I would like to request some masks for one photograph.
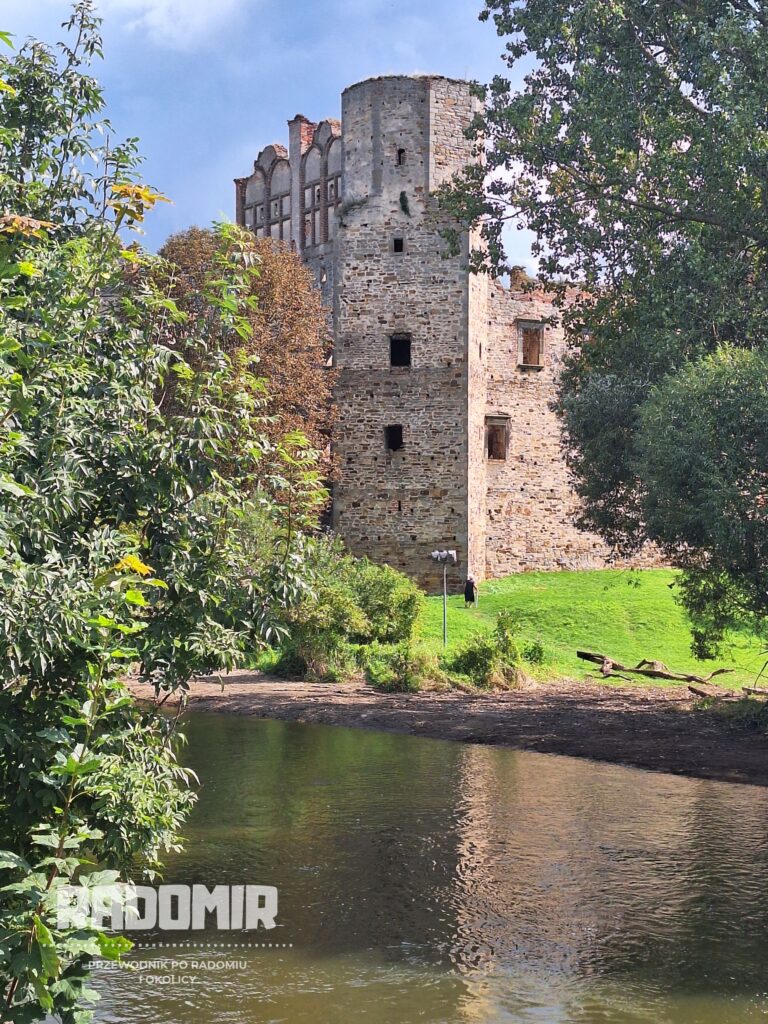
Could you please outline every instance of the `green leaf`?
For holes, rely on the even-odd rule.
[[[124,936],[120,935],[108,935],[104,933],[98,933],[97,940],[101,955],[106,959],[112,961],[119,961],[122,955],[130,951],[133,947],[133,943]]]
[[[62,967],[57,953],[56,946],[50,931],[43,921],[38,916],[34,916],[34,934],[40,955],[45,978],[57,978]]]
[[[43,1010],[48,1011],[53,1010],[54,1000],[43,979],[33,975],[31,979],[36,996]]]
[[[60,843],[60,838],[58,835],[45,833],[31,836],[31,841],[34,845],[57,849]]]
[[[0,489],[17,497],[35,497],[37,496],[34,490],[27,486],[19,483],[7,474],[4,474],[0,476]]]
[[[50,774],[54,775],[73,776],[78,777],[95,771],[101,764],[100,758],[92,758],[82,761],[75,757],[70,755],[63,764],[57,765],[50,769]]]
[[[189,318],[188,314],[179,309],[175,301],[168,297],[153,296],[147,301],[150,307],[163,309],[170,313],[170,318],[173,323],[185,323]]]
[[[171,369],[176,375],[182,379],[191,381],[195,378],[195,374],[191,367],[186,362],[178,361],[172,365]]]
[[[114,619],[101,615],[100,615],[87,619],[87,624],[103,628],[116,628],[118,624]]]
[[[20,856],[10,851],[0,851],[0,869],[15,868],[22,869],[28,871],[29,867],[28,863]]]
[[[147,606],[148,603],[145,597],[141,591],[134,589],[130,589],[125,594],[125,599],[129,604],[141,607]]]
[[[129,648],[125,649],[121,648],[116,648],[109,652],[111,658],[118,660],[135,660],[139,658],[140,654],[139,650],[134,648]]]

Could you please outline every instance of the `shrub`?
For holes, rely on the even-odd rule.
[[[483,687],[508,687],[518,685],[523,677],[520,666],[523,659],[532,664],[540,664],[544,659],[544,649],[539,641],[530,642],[522,648],[517,638],[519,620],[513,611],[503,610],[498,616],[493,630],[489,633],[479,634],[465,643],[448,663],[449,669]]]
[[[367,645],[360,645],[357,649],[357,665],[370,683],[375,686],[383,686],[389,682],[392,674],[391,663],[392,650],[382,645],[377,640]]]
[[[516,614],[509,609],[505,609],[498,613],[496,624],[493,631],[493,637],[498,647],[499,652],[504,661],[509,664],[515,664],[519,662],[521,657],[520,649],[516,638],[519,625],[519,620]]]
[[[418,692],[425,683],[443,678],[436,657],[423,650],[414,649],[410,643],[401,643],[388,653],[377,647],[372,649],[365,672],[371,683],[386,692]]]
[[[343,579],[325,580],[315,582],[311,593],[289,613],[289,637],[281,646],[280,675],[287,669],[301,676],[322,679],[336,679],[353,670],[354,661],[350,643],[350,635],[368,633],[369,623]]]
[[[403,574],[387,565],[377,565],[366,559],[351,560],[350,581],[358,604],[368,620],[369,628],[364,640],[376,640],[386,643],[409,642],[412,638],[416,624],[424,606],[424,595],[415,583]]]
[[[545,650],[543,644],[537,639],[526,644],[523,649],[523,660],[532,665],[540,665],[544,663],[545,659]]]
[[[503,657],[496,637],[492,633],[477,635],[463,645],[449,663],[450,669],[468,678],[476,684],[484,686],[492,686],[499,680],[503,663]]]
[[[362,668],[373,677],[385,678],[390,670],[388,656],[384,656],[378,645],[411,642],[424,602],[423,594],[411,580],[393,568],[352,557],[337,538],[321,536],[312,543],[307,552],[310,588],[288,614],[286,624],[287,636],[280,645],[278,657],[267,668],[286,678],[338,679],[354,674],[356,669]],[[376,645],[367,657],[364,648],[369,645]]]

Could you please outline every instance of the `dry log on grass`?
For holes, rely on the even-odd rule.
[[[768,688],[760,687],[743,687],[743,692],[750,695],[768,696]]]
[[[733,673],[733,669],[722,668],[711,672],[707,677],[688,673],[679,673],[671,671],[663,662],[644,659],[634,667],[628,667],[605,655],[582,651],[577,651],[577,658],[600,665],[602,674],[607,677],[621,674],[636,675],[645,677],[692,683],[706,684],[716,677],[724,674]]]
[[[727,690],[714,686],[705,686],[701,684],[689,684],[687,688],[694,695],[698,697],[719,700],[737,700],[742,695],[737,691]]]

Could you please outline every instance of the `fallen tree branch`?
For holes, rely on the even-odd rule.
[[[582,651],[577,651],[577,658],[600,665],[602,674],[607,677],[625,673],[651,678],[655,678],[685,682],[706,684],[719,675],[732,673],[734,669],[720,668],[706,676],[702,676],[688,673],[679,673],[671,671],[663,662],[644,659],[637,664],[634,668],[626,666],[605,655]]]
[[[701,698],[721,700],[738,700],[741,695],[738,691],[728,690],[715,686],[710,686],[706,687],[702,684],[688,684],[688,690],[694,695]]]

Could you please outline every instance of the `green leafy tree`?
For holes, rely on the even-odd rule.
[[[444,195],[444,201],[464,223],[481,221],[485,242],[474,263],[497,272],[505,269],[504,230],[513,223],[535,231],[542,280],[558,293],[573,349],[563,375],[559,401],[567,452],[584,505],[583,523],[628,553],[650,539],[683,568],[683,597],[698,624],[697,644],[702,653],[727,625],[751,616],[759,623],[768,611],[768,579],[761,535],[764,512],[756,482],[766,471],[761,445],[742,445],[741,428],[748,437],[758,410],[740,406],[732,384],[754,375],[749,393],[759,403],[762,358],[741,362],[731,349],[764,350],[768,313],[768,13],[752,0],[700,0],[696,2],[487,0],[483,14],[507,42],[507,63],[525,79],[517,90],[501,75],[484,90],[488,108],[473,128],[488,152],[486,166],[473,168]],[[693,468],[696,429],[703,439]],[[704,410],[697,405],[704,390],[712,403]],[[684,445],[677,460],[670,458],[675,444]]]
[[[88,1020],[88,966],[95,955],[117,958],[130,944],[94,928],[59,927],[55,908],[63,885],[104,884],[158,867],[164,852],[174,847],[192,799],[189,776],[177,761],[178,739],[169,720],[137,707],[122,679],[132,663],[159,689],[184,688],[195,673],[226,669],[279,635],[287,607],[305,593],[302,531],[313,526],[323,496],[311,451],[297,434],[271,444],[264,431],[263,390],[247,361],[227,355],[213,339],[248,331],[246,300],[256,268],[249,235],[229,226],[219,228],[220,254],[206,290],[211,316],[191,322],[163,288],[162,265],[122,237],[163,197],[137,180],[135,147],[110,144],[99,85],[88,75],[88,63],[101,49],[90,0],[81,0],[69,24],[74,42],[56,53],[34,41],[0,62],[0,602],[0,1020],[26,1023],[52,1014],[66,1024]],[[269,523],[267,551],[245,542],[253,522]],[[165,344],[169,324],[188,328],[172,350]]]
[[[267,403],[269,437],[277,441],[292,430],[300,430],[319,451],[328,449],[332,423],[333,370],[327,365],[330,353],[329,311],[325,309],[309,269],[295,250],[272,239],[254,239],[252,245],[259,272],[252,277],[248,320],[250,332],[221,340],[221,345],[230,352],[236,349],[256,360],[257,371],[270,382]],[[167,239],[160,252],[169,265],[171,276],[171,292],[182,309],[194,317],[207,314],[200,300],[200,290],[220,252],[221,240],[212,229],[191,228]]]

